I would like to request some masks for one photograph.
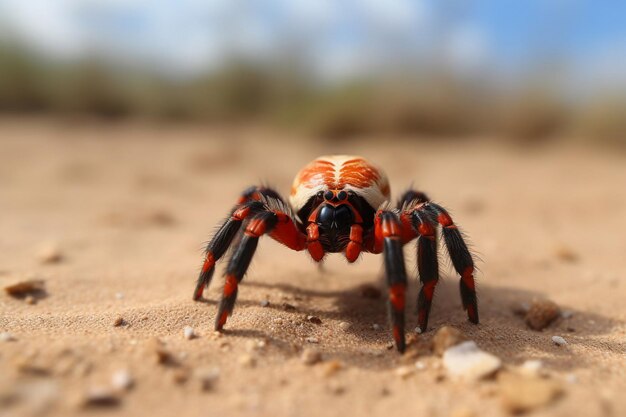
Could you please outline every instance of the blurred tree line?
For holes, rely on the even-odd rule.
[[[0,114],[39,113],[70,116],[93,116],[109,119],[142,118],[164,121],[187,121],[217,123],[261,123],[301,129],[319,136],[336,139],[359,135],[378,134],[462,136],[493,134],[530,141],[568,135],[626,145],[626,98],[625,94],[591,96],[580,103],[565,99],[547,77],[535,76],[522,81],[517,88],[504,91],[491,83],[488,74],[478,80],[455,76],[441,68],[405,70],[399,75],[364,77],[343,82],[321,83],[309,74],[305,66],[288,60],[267,64],[234,59],[219,68],[191,78],[165,76],[145,69],[113,67],[98,59],[86,59],[76,62],[52,62],[15,46],[0,45]]]

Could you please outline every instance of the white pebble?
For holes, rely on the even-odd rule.
[[[422,333],[422,331],[420,327],[419,326],[414,329],[415,333],[420,334]]]
[[[130,389],[133,385],[134,381],[129,371],[125,369],[123,369],[115,372],[112,376],[111,382],[113,387],[118,390],[126,390]]]
[[[189,326],[186,326],[183,331],[185,339],[190,340],[196,337],[195,333],[193,328]]]
[[[371,326],[373,330],[378,330],[382,327],[378,324],[372,324],[372,326]]]
[[[426,369],[426,365],[425,363],[421,361],[417,361],[414,366],[415,366],[416,369],[421,371]]]
[[[553,343],[559,346],[564,346],[568,344],[568,343],[563,337],[559,336],[552,336],[552,339]]]
[[[306,340],[306,342],[315,344],[319,343],[319,339],[315,337],[307,337]]]
[[[538,376],[542,372],[543,366],[543,361],[534,359],[536,360],[527,360],[521,365],[519,369],[522,374],[529,376]]]
[[[339,325],[340,328],[345,331],[349,330],[351,328],[351,324],[348,322],[342,321],[344,322],[340,322]]]
[[[270,305],[270,301],[268,300],[262,300],[260,303],[261,306],[264,307],[268,307]]]
[[[7,342],[16,341],[17,339],[10,333],[6,332],[2,332],[1,334],[0,332],[0,342]]]
[[[446,349],[443,355],[443,363],[447,371],[451,376],[475,380],[491,375],[500,368],[502,364],[501,360],[497,357],[481,350],[477,346],[474,341],[467,341]]]

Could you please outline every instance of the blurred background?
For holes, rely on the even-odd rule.
[[[558,138],[625,145],[626,133],[626,3],[618,1],[567,0],[485,1],[445,0],[332,1],[254,0],[167,1],[129,0],[0,0],[0,113],[100,118],[108,120],[139,119],[162,122],[189,122],[218,125],[251,124],[298,131],[333,140],[361,135],[397,134],[421,137],[473,137],[489,134],[504,140],[539,141]]]

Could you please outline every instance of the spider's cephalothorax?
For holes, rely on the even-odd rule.
[[[393,335],[398,351],[405,350],[404,329],[405,290],[407,281],[402,246],[417,238],[417,268],[422,285],[418,297],[418,326],[424,332],[427,328],[429,312],[438,278],[437,229],[440,228],[453,265],[460,277],[460,289],[462,302],[471,322],[479,323],[473,273],[474,267],[473,259],[458,229],[445,209],[429,200],[425,193],[409,190],[402,195],[396,208],[391,208],[389,183],[384,173],[361,156],[323,156],[311,162],[298,173],[292,186],[288,205],[277,192],[267,187],[251,187],[244,192],[228,217],[207,246],[204,263],[194,293],[194,301],[201,298],[204,288],[210,284],[217,260],[221,258],[233,241],[238,243],[227,265],[225,283],[216,321],[216,330],[221,330],[233,309],[239,284],[249,266],[260,236],[266,234],[290,248],[298,251],[307,250],[315,261],[321,261],[327,253],[342,252],[349,262],[354,262],[362,252],[383,253],[388,287],[390,313]]]

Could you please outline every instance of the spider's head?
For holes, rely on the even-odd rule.
[[[315,219],[319,229],[320,241],[325,249],[330,252],[334,252],[341,251],[346,246],[350,239],[350,228],[354,223],[362,221],[361,217],[349,200],[349,193],[344,190],[329,190],[322,193],[323,200],[320,203]]]

